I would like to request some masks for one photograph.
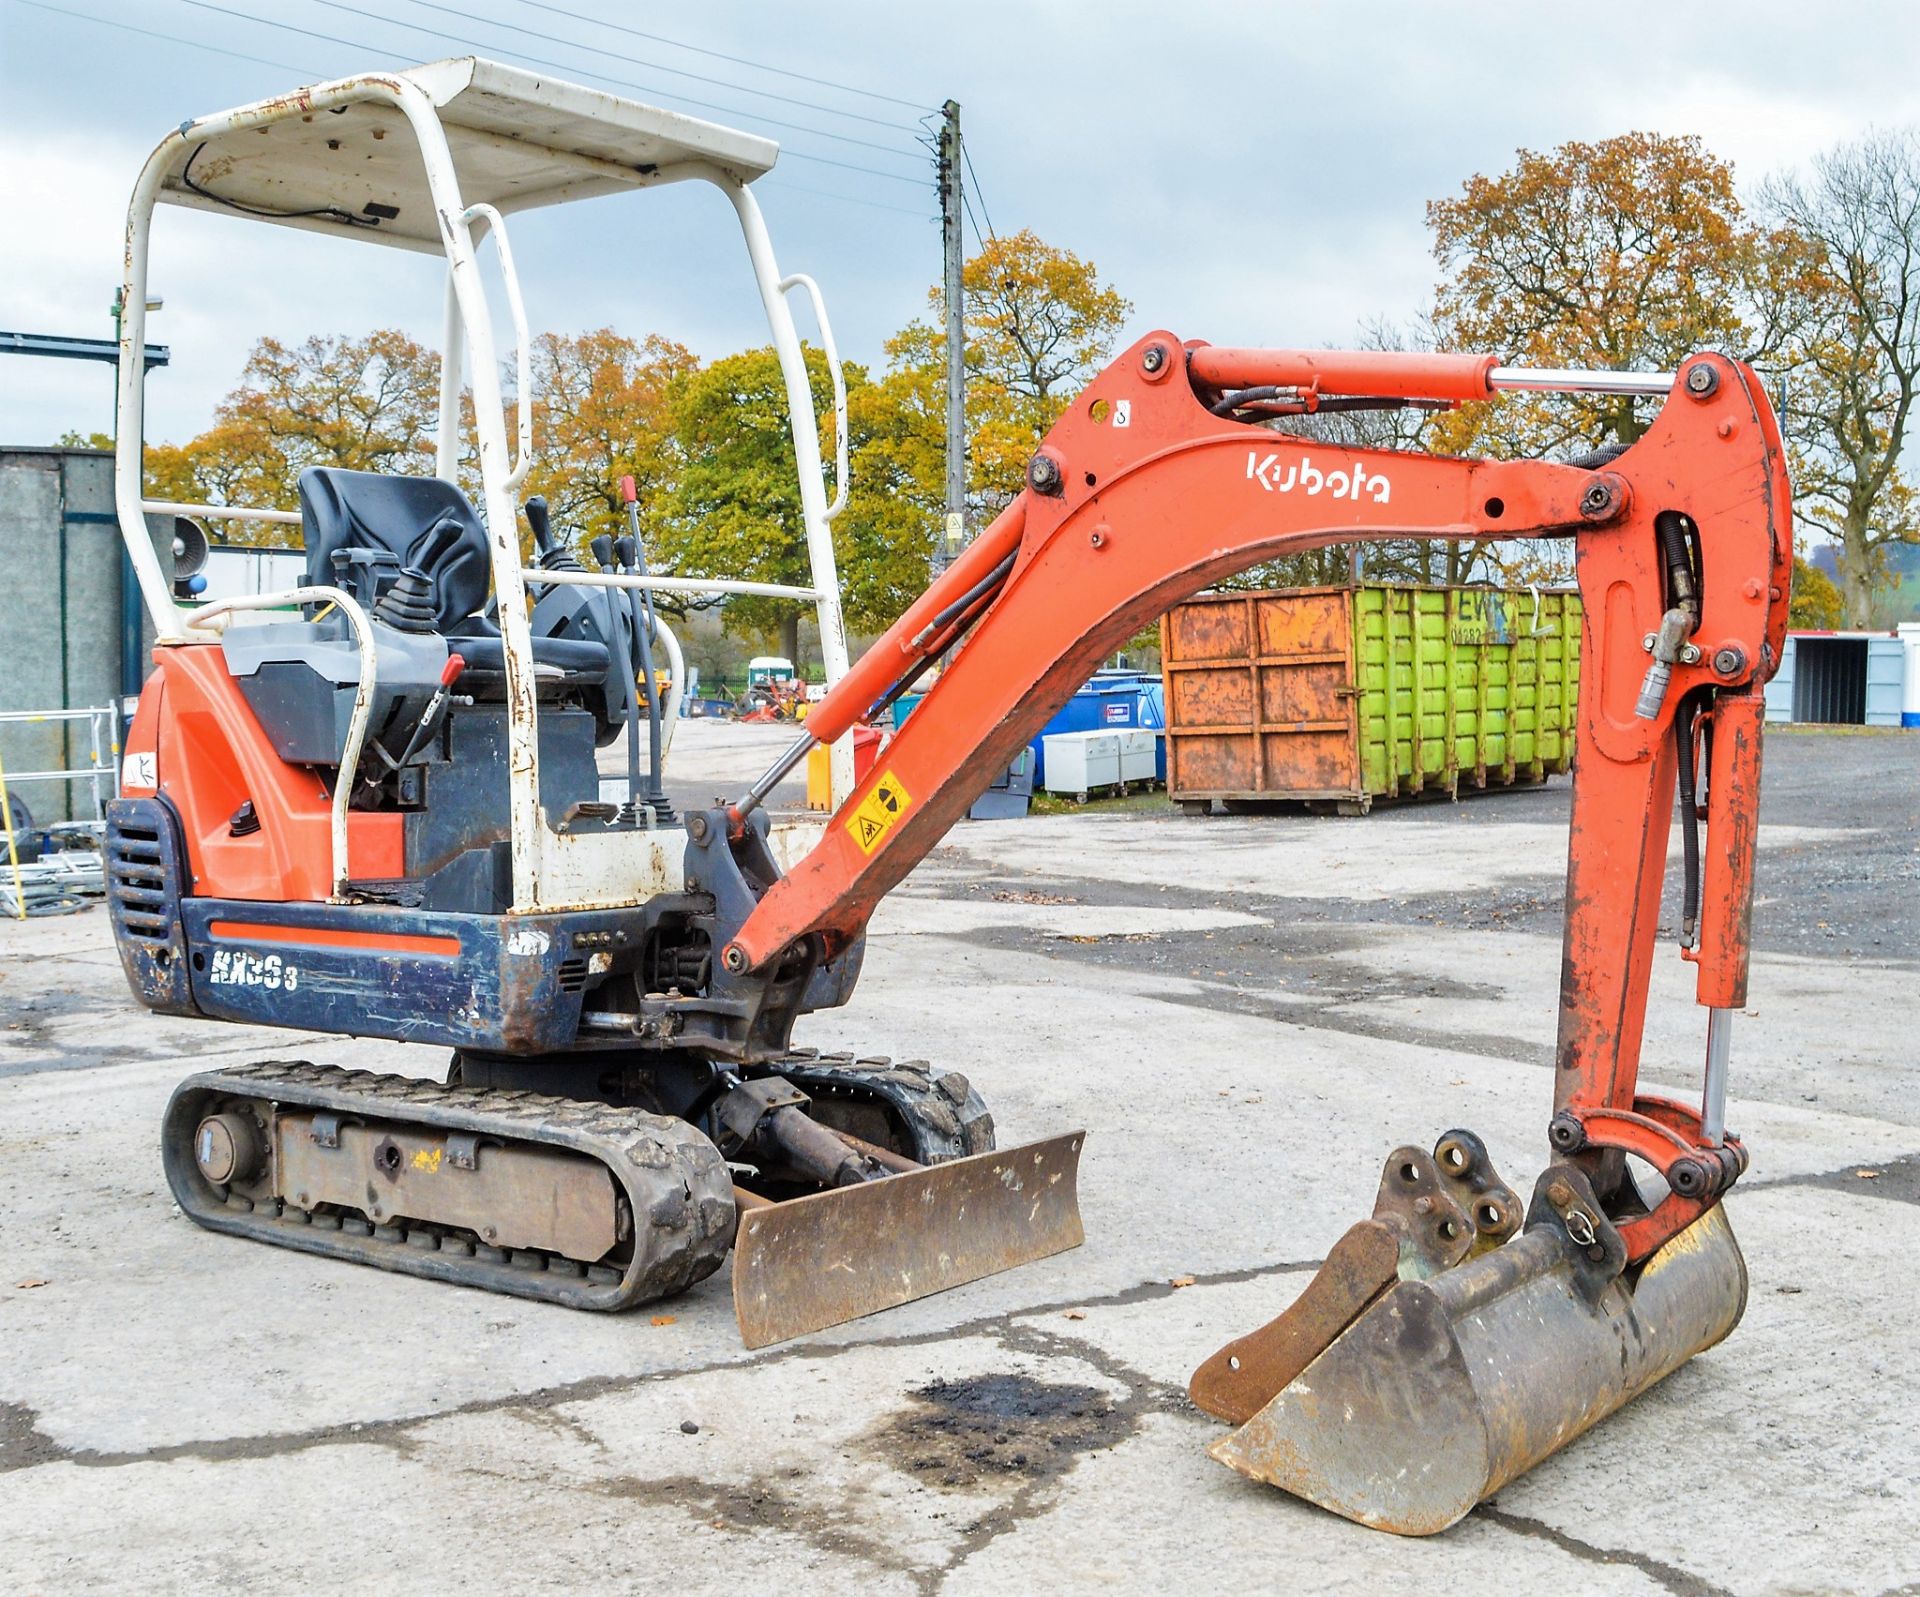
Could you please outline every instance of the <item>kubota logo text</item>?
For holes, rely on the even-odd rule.
[[[1326,492],[1334,498],[1358,499],[1364,491],[1377,504],[1389,503],[1391,489],[1389,480],[1383,475],[1368,472],[1363,464],[1356,463],[1351,470],[1320,471],[1305,454],[1295,463],[1289,461],[1282,472],[1280,455],[1270,453],[1262,457],[1257,450],[1249,450],[1246,477],[1259,482],[1266,491],[1286,493],[1298,490],[1310,496]]]

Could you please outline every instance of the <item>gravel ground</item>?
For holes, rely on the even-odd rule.
[[[1761,816],[1765,839],[1758,868],[1753,931],[1757,949],[1920,960],[1920,739],[1897,731],[1813,729],[1770,727],[1765,748]],[[1426,925],[1557,934],[1562,913],[1564,860],[1541,853],[1528,871],[1491,889],[1482,881],[1462,889],[1351,900],[1295,899],[1270,893],[1260,881],[1246,883],[1245,898],[1269,919],[1301,926],[1348,923]],[[1195,829],[1258,828],[1270,836],[1310,836],[1335,826],[1354,828],[1384,854],[1431,847],[1436,826],[1461,829],[1469,847],[1478,847],[1488,830],[1567,826],[1572,786],[1564,777],[1539,786],[1475,793],[1462,800],[1383,805],[1365,817],[1319,817],[1285,809],[1253,817],[1190,818]],[[1163,794],[1089,804],[1083,812],[1164,823],[1169,809]],[[1138,888],[1073,877],[1065,868],[1056,882],[1094,902],[1142,902]],[[1671,938],[1677,929],[1680,895],[1677,827],[1660,935]],[[1154,884],[1155,902],[1177,901],[1183,890],[1170,882],[1166,898]],[[996,885],[983,881],[974,890],[992,893]]]

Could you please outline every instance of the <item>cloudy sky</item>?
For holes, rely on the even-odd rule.
[[[180,120],[361,68],[479,52],[779,138],[784,154],[760,190],[784,269],[811,272],[825,287],[844,354],[877,364],[883,338],[920,310],[940,263],[930,160],[917,143],[922,110],[960,101],[985,227],[1025,227],[1089,257],[1135,304],[1135,325],[1218,342],[1340,345],[1365,319],[1417,315],[1434,280],[1422,204],[1530,149],[1639,129],[1696,134],[1735,165],[1744,188],[1870,126],[1920,122],[1920,9],[1914,5],[1620,0],[1605,8],[1509,3],[1082,4],[707,1],[702,7],[535,0],[0,0],[0,329],[107,336],[126,195],[145,152]],[[149,335],[172,346],[173,365],[150,380],[150,437],[180,439],[203,427],[255,338],[400,326],[429,341],[438,333],[439,273],[427,259],[168,208],[156,232],[152,286],[167,300]],[[589,202],[516,220],[514,244],[535,327],[663,332],[710,356],[765,341],[731,213],[717,195],[687,188]],[[33,443],[110,424],[109,368],[8,356],[0,362],[0,442]]]

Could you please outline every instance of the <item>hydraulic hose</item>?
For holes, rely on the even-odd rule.
[[[1017,558],[1017,551],[1010,553],[969,590],[940,611],[915,638],[916,646],[930,639],[937,645],[926,650],[865,713],[870,718],[891,707],[979,618],[998,595]],[[808,753],[818,740],[810,733],[803,733],[730,809],[736,827]]]
[[[1005,582],[1018,556],[1017,549],[1005,557],[971,588],[946,606],[915,636],[916,645],[939,634],[954,618],[969,610],[982,597],[997,590]],[[929,650],[926,659],[932,659],[939,651]]]
[[[1682,822],[1683,884],[1681,946],[1689,949],[1694,945],[1700,905],[1701,885],[1701,858],[1696,778],[1694,730],[1698,711],[1695,699],[1690,696],[1681,706],[1674,725],[1676,743],[1678,794]]]

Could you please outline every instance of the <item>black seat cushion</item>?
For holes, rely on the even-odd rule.
[[[569,680],[584,684],[603,684],[610,672],[610,657],[605,645],[595,640],[534,636],[531,642],[536,665],[552,665],[566,672]],[[468,671],[488,675],[504,675],[504,646],[497,624],[484,615],[469,616],[447,632],[448,651],[462,655]]]
[[[299,473],[298,486],[309,585],[335,585],[341,580],[332,563],[335,551],[367,547],[392,553],[403,567],[413,563],[413,550],[446,512],[453,512],[462,534],[427,574],[433,578],[438,629],[444,632],[481,608],[490,587],[490,552],[486,532],[472,504],[458,486],[443,479],[399,476],[327,467],[311,467]]]

